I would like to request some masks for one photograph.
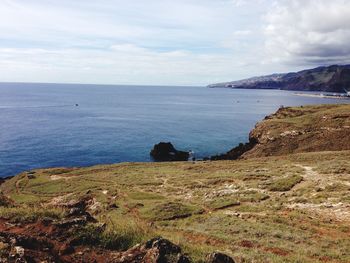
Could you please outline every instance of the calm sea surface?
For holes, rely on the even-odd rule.
[[[273,90],[249,90],[211,89],[203,87],[175,87],[129,86],[80,85],[58,84],[9,84],[1,83],[0,88],[0,177],[13,175],[22,171],[42,167],[71,166],[86,166],[95,164],[137,161],[150,161],[149,152],[155,143],[162,141],[171,141],[177,149],[194,151],[198,158],[227,151],[241,142],[247,141],[249,131],[254,127],[255,123],[276,110],[281,105],[287,106],[326,103],[345,103],[339,100],[295,96],[292,92]]]

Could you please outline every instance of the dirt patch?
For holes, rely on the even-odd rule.
[[[204,194],[204,199],[206,200],[215,198],[220,197],[228,196],[233,194],[239,192],[239,189],[237,189],[237,186],[233,184],[225,184],[223,187],[216,190],[213,190]]]
[[[63,195],[55,197],[48,203],[47,202],[46,206],[61,206],[65,203],[66,203],[68,198],[73,195],[71,194],[65,194],[67,195]]]
[[[256,246],[252,241],[246,240],[242,240],[239,244],[241,247],[250,248],[256,247]]]
[[[77,176],[73,176],[69,175],[71,176],[57,175],[51,175],[50,178],[52,181],[60,180],[65,179],[63,180],[68,180],[73,178]]]
[[[323,177],[318,173],[315,171],[314,172],[314,168],[309,166],[306,166],[298,164],[296,166],[304,169],[305,171],[304,178],[310,180],[317,181],[322,179],[325,177]]]
[[[288,250],[287,252],[287,250],[276,247],[268,247],[264,249],[264,251],[272,253],[276,255],[283,256],[288,256],[289,252]]]

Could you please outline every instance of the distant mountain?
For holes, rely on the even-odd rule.
[[[350,65],[333,65],[326,67],[320,67],[291,73],[281,74],[276,74],[251,78],[237,81],[228,82],[209,85],[210,88],[225,88],[248,89],[280,89],[285,90],[308,91],[336,92],[343,93],[350,90]]]

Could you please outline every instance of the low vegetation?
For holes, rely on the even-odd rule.
[[[282,178],[279,178],[273,181],[268,187],[270,191],[288,191],[292,189],[296,184],[300,183],[303,179],[303,177],[297,174],[294,175],[286,176]]]
[[[259,122],[256,126],[250,133],[250,141],[256,144],[242,155],[246,158],[283,155],[295,153],[329,151],[350,150],[350,104],[333,104],[331,105],[318,105],[298,107],[281,107],[276,113],[266,117],[263,121]],[[342,169],[342,167],[333,167],[336,169]]]
[[[120,221],[118,224],[113,226],[106,230],[100,228],[100,226],[92,224],[78,228],[73,236],[74,240],[71,244],[77,245],[98,246],[102,248],[114,250],[119,251],[123,251],[135,245],[146,241],[150,237],[146,231],[138,226],[129,222],[126,222],[122,225]]]
[[[222,251],[234,257],[237,262],[322,262],[326,260],[332,262],[346,262],[350,260],[349,245],[350,201],[348,197],[350,182],[348,170],[350,151],[336,152],[306,153],[285,156],[233,161],[162,163],[130,163],[74,169],[46,169],[36,170],[33,177],[23,173],[8,181],[1,186],[2,193],[10,200],[17,200],[12,205],[0,207],[0,217],[15,222],[33,222],[41,218],[50,218],[56,220],[64,216],[63,204],[72,200],[77,200],[87,194],[93,196],[93,201],[87,210],[100,222],[83,227],[74,234],[81,244],[94,245],[109,249],[122,250],[156,236],[162,236],[180,245],[196,262],[200,262],[209,251]],[[107,227],[101,231],[100,224],[104,223]],[[334,169],[339,165],[345,169]]]
[[[0,218],[6,219],[12,223],[30,223],[35,222],[39,219],[58,219],[63,218],[64,214],[64,210],[60,208],[47,208],[32,206],[20,205],[22,206],[10,207],[6,207],[0,206]]]

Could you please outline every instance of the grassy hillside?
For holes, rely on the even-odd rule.
[[[258,157],[275,156],[296,153],[324,151],[329,151],[350,150],[350,104],[342,104],[336,105],[313,105],[301,107],[282,107],[275,113],[266,117],[263,121],[259,122],[249,134],[250,142],[244,145],[243,144],[216,158],[221,159],[236,159],[239,157],[247,158]]]
[[[272,155],[276,155],[305,152],[350,150],[350,104],[344,105],[322,105],[299,107],[294,107],[282,108],[262,122],[258,124],[256,128],[251,132],[250,136],[256,138],[259,143],[254,149],[244,156],[254,157]]]
[[[93,243],[107,248],[113,246],[118,239],[119,249],[125,249],[151,237],[162,236],[180,245],[196,262],[200,262],[209,251],[221,251],[231,255],[238,262],[350,262],[350,151],[306,153],[285,156],[233,161],[162,163],[129,163],[81,168],[69,168],[43,169],[28,173],[22,173],[0,186],[3,194],[14,201],[13,205],[0,207],[0,217],[11,223],[30,222],[49,217],[57,220],[65,214],[64,205],[67,201],[78,200],[87,194],[93,198],[87,210],[100,222],[105,222],[107,226],[104,232],[96,232],[93,227],[80,234],[88,241],[94,235]]]

